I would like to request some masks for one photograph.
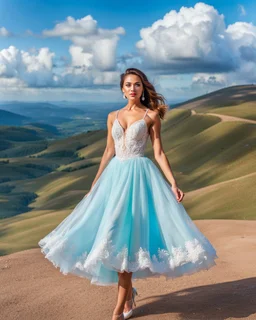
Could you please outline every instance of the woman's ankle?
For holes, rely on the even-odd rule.
[[[123,309],[119,307],[117,308],[115,308],[113,312],[113,314],[118,315],[122,314],[123,313]]]
[[[124,308],[124,312],[127,312],[131,310],[132,308],[132,299],[128,300],[126,300]]]

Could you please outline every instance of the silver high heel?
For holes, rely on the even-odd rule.
[[[132,287],[132,299],[130,300],[128,300],[128,302],[132,301],[131,308],[132,309],[127,312],[124,312],[123,315],[124,315],[124,319],[128,319],[132,316],[133,312],[133,303],[135,307],[136,305],[135,300],[135,296],[139,294],[138,293],[136,289],[137,288]]]

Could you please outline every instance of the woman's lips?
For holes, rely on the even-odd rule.
[[[135,96],[137,94],[133,93],[131,94],[129,95],[131,96]]]

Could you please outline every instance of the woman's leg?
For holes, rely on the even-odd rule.
[[[124,307],[124,312],[128,312],[131,308],[132,302],[131,304],[132,300],[131,302],[132,298],[132,282],[131,280],[130,285],[127,295],[126,300]]]
[[[118,315],[120,314],[124,311],[124,307],[130,288],[131,284],[132,272],[130,273],[125,272],[121,273],[118,272],[119,281],[118,282],[118,297],[116,306],[113,313],[114,315]],[[115,318],[117,317],[113,317],[113,320],[117,319]]]

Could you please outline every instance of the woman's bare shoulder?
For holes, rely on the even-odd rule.
[[[148,113],[147,114],[154,122],[158,117],[159,119],[159,114],[157,110],[153,110],[149,109]]]
[[[108,119],[112,122],[113,122],[116,116],[117,110],[112,110],[114,111],[110,111],[108,114]]]
[[[109,115],[113,115],[117,113],[116,112],[119,110],[113,110],[109,112]]]

